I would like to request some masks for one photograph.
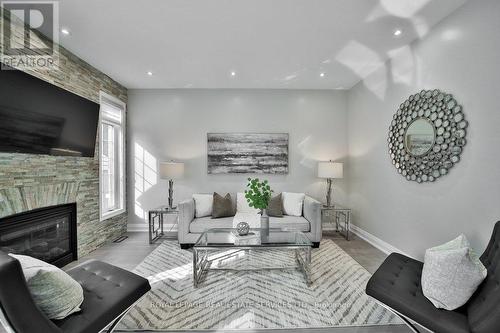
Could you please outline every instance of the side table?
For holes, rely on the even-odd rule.
[[[322,225],[334,225],[334,229],[323,228],[326,230],[334,230],[338,232],[342,233],[341,230],[344,231],[344,236],[346,240],[350,240],[350,231],[351,213],[351,209],[336,204],[333,206],[323,206],[321,210],[322,221]]]
[[[149,211],[148,215],[149,227],[149,243],[152,244],[160,238],[165,235],[164,230],[164,215],[175,215],[175,223],[172,224],[170,228],[167,232],[172,232],[174,228],[178,222],[178,216],[179,212],[177,208],[170,209],[168,206],[162,206],[155,209]]]

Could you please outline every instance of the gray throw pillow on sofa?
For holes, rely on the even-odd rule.
[[[223,197],[217,193],[214,192],[213,197],[212,219],[213,218],[218,218],[234,216],[233,204],[232,203],[231,196],[229,193],[224,196],[226,197]]]
[[[470,247],[469,242],[463,234],[453,240],[440,246],[426,250],[421,280],[423,293],[433,304],[437,308],[442,308],[448,310],[454,310],[465,304],[485,278],[487,274],[487,270]]]
[[[80,306],[84,300],[83,289],[79,283],[62,270],[54,266],[42,261],[28,256],[22,255],[8,254],[12,257],[16,259],[20,262],[28,287],[35,303],[46,316],[51,319],[62,319],[75,312],[80,311]]]
[[[273,217],[283,217],[283,206],[282,195],[280,192],[280,194],[276,196],[271,198],[268,204],[267,212],[268,216]]]

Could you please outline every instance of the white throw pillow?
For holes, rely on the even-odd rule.
[[[213,194],[193,194],[193,198],[195,202],[195,218],[199,218],[212,215],[213,205]]]
[[[283,204],[283,212],[285,215],[296,216],[302,216],[303,208],[303,204],[305,196],[305,194],[303,193],[298,193],[282,192]]]
[[[237,192],[237,212],[242,213],[249,213],[256,214],[260,212],[259,209],[254,208],[249,206],[249,203],[248,203],[244,193],[239,192],[238,194]]]
[[[448,310],[454,310],[465,304],[473,294],[477,288],[487,276],[487,270],[470,247],[469,242],[463,234],[455,239],[442,245],[426,250],[422,275],[422,287],[423,293],[433,304],[437,308],[442,308]]]
[[[22,255],[8,254],[12,257],[16,259],[20,262],[28,287],[35,303],[45,314],[49,319],[62,319],[75,312],[80,311],[80,306],[84,300],[83,289],[79,283],[62,270],[54,266],[42,261],[28,256]]]

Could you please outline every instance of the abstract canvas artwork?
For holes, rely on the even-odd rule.
[[[207,135],[208,165],[208,174],[246,173],[269,174],[284,174],[288,173],[288,134],[284,133],[210,133]]]

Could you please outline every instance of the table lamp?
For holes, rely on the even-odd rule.
[[[160,178],[169,180],[169,185],[168,208],[170,209],[174,209],[173,202],[173,180],[179,179],[183,177],[184,171],[184,163],[180,162],[168,161],[170,162],[160,162]]]
[[[318,162],[318,178],[327,178],[327,183],[326,204],[330,208],[332,205],[332,179],[338,179],[343,178],[343,163],[329,161],[327,162]]]

